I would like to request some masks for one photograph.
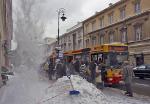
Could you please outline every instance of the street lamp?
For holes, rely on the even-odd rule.
[[[60,41],[59,32],[59,19],[61,18],[62,21],[64,21],[68,18],[65,17],[65,9],[64,8],[60,8],[57,12],[58,12],[58,39],[57,37],[58,41],[57,39],[58,43],[58,46],[56,47],[57,59],[59,59],[61,55],[62,58],[61,52],[60,54],[61,48],[59,45],[59,39]]]
[[[58,48],[59,46],[59,19],[61,18],[63,20],[61,21],[65,21],[67,18],[65,16],[65,9],[64,8],[60,8],[58,11]],[[61,14],[61,17],[60,16]]]

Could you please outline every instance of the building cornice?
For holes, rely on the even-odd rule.
[[[150,46],[150,43],[146,41],[150,41],[150,38],[146,39],[140,41],[136,41],[130,42],[128,44],[130,49],[131,48],[136,47],[139,46],[137,47],[142,46]]]
[[[134,16],[130,16],[128,17],[123,20],[117,21],[119,22],[114,23],[102,28],[96,30],[88,33],[83,35],[86,35],[93,34],[93,33],[103,30],[107,28],[112,27],[115,25],[127,22],[128,21],[139,17],[143,15],[148,15],[150,13],[150,9],[145,11],[144,11],[139,14],[135,14]]]
[[[99,12],[96,12],[96,14],[90,17],[83,21],[82,20],[83,24],[88,21],[106,12],[107,11],[108,11],[121,4],[128,1],[129,0],[121,0],[117,2],[106,8]]]

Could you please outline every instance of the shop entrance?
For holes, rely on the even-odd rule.
[[[139,55],[135,55],[136,61],[136,66],[139,66],[144,64],[144,55],[142,54],[137,54]]]

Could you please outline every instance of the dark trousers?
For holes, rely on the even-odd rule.
[[[132,86],[131,83],[125,83],[126,93],[132,96],[133,96]]]
[[[91,81],[94,85],[95,84],[96,74],[95,76],[96,73],[95,71],[95,73],[91,73]]]
[[[48,72],[49,80],[53,80],[52,79],[53,72],[51,71]]]

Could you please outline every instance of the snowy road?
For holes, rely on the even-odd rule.
[[[45,90],[49,85],[49,81],[43,80],[41,80],[37,72],[38,71],[30,70],[24,71],[26,70],[19,72],[15,74],[16,75],[12,77],[8,82],[8,84],[0,89],[0,104],[37,104],[37,102],[41,99],[45,92]]]

